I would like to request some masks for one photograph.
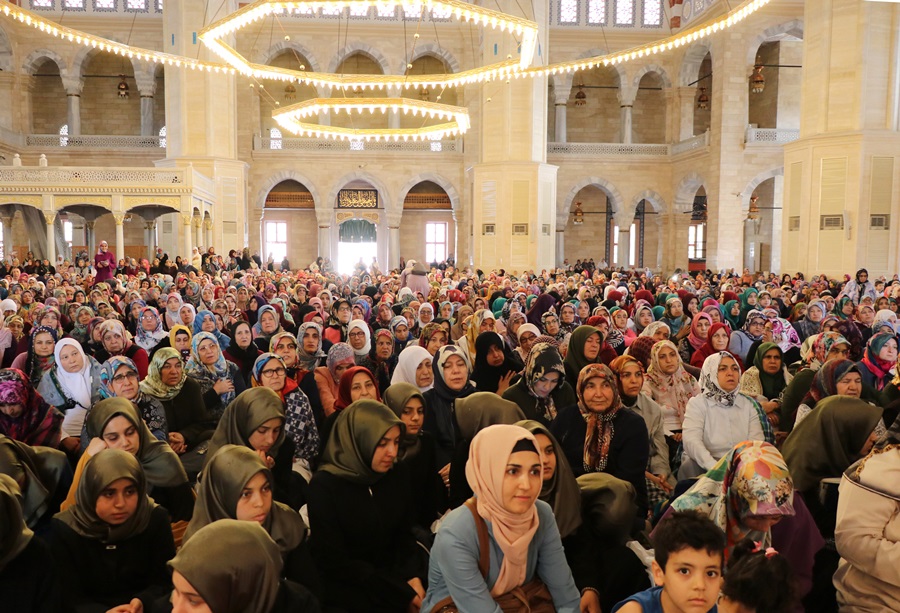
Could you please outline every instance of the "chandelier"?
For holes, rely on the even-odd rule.
[[[579,83],[578,87],[578,91],[575,95],[575,103],[574,101],[575,106],[585,106],[587,97],[584,91],[584,85]]]
[[[754,72],[750,77],[750,89],[752,93],[757,94],[762,93],[765,88],[766,82],[765,78],[762,74],[763,64],[762,66],[761,62],[758,56],[754,68]]]

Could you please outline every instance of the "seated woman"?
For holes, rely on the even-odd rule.
[[[221,417],[225,409],[234,398],[246,389],[241,375],[236,365],[226,360],[216,339],[213,335],[207,332],[201,332],[193,336],[191,356],[185,366],[186,375],[199,383],[203,394],[203,400],[207,411],[215,418]]]
[[[392,333],[385,329],[380,329],[375,332],[368,355],[357,361],[359,365],[366,367],[377,378],[379,391],[382,395],[391,382],[392,377],[398,361],[397,357],[393,355],[394,345],[394,339]]]
[[[567,381],[573,389],[577,383],[580,372],[589,364],[607,363],[616,357],[616,353],[610,348],[606,355],[602,355],[601,351],[607,348],[604,343],[604,337],[600,330],[592,326],[584,325],[575,329],[570,338],[567,352],[564,361]]]
[[[301,516],[286,505],[273,500],[273,476],[270,469],[257,453],[247,447],[234,445],[225,445],[210,459],[199,480],[195,510],[184,536],[185,545],[203,527],[222,520],[233,519],[259,523],[277,544],[284,563],[283,576],[319,594],[320,583],[307,544],[307,528]]]
[[[3,519],[0,530],[0,591],[3,595],[4,605],[15,611],[60,611],[62,603],[58,587],[58,574],[55,570],[50,549],[42,539],[37,538],[26,523],[23,507],[19,504],[24,502],[23,494],[14,478],[0,470],[0,515]]]
[[[73,482],[66,499],[60,507],[64,510],[76,502],[76,493],[85,465],[91,457],[106,449],[121,449],[135,456],[141,465],[148,484],[148,494],[168,511],[174,522],[189,520],[193,511],[194,497],[183,466],[168,444],[157,439],[152,435],[132,402],[123,398],[109,398],[96,403],[89,414],[85,424],[86,438],[90,441],[76,467]]]
[[[495,332],[487,332],[479,335],[476,340],[476,357],[472,375],[472,379],[478,391],[492,392],[501,395],[509,388],[513,379],[518,374],[518,370],[513,362],[505,354],[503,338]]]
[[[293,440],[285,436],[285,411],[283,401],[277,393],[266,387],[254,387],[238,396],[225,410],[210,441],[204,467],[220,448],[229,444],[245,446],[255,451],[273,473],[275,499],[298,511],[305,502],[304,494],[305,483],[300,475],[293,472],[292,467],[295,450]]]
[[[862,380],[857,363],[846,359],[835,359],[827,362],[816,372],[808,394],[806,395],[798,408],[795,427],[813,411],[819,402],[830,396],[840,395],[860,398],[863,390]]]
[[[402,350],[399,355],[397,364],[391,379],[391,385],[402,383],[414,385],[422,394],[433,387],[434,379],[434,373],[432,367],[433,356],[426,348],[416,345],[412,345]]]
[[[294,380],[286,376],[287,369],[282,358],[272,353],[264,353],[256,361],[253,368],[251,382],[252,387],[266,387],[278,393],[284,404],[285,416],[285,430],[288,437],[293,441],[295,448],[293,460],[293,470],[299,473],[308,481],[311,477],[317,462],[320,445],[319,433],[312,407],[309,400]]]
[[[42,533],[52,514],[56,513],[68,489],[68,483],[71,473],[67,458],[63,452],[43,446],[31,446],[12,439],[4,435],[0,435],[0,473],[13,478],[19,491],[21,507],[21,514],[28,528]]]
[[[683,437],[684,453],[678,475],[679,480],[696,477],[711,469],[722,457],[742,441],[774,441],[771,433],[767,436],[764,427],[768,426],[768,421],[755,401],[739,393],[740,368],[731,354],[726,351],[708,357],[701,372],[701,394],[689,400],[684,418]]]
[[[99,325],[102,342],[102,347],[97,350],[94,356],[99,363],[104,362],[112,356],[121,355],[129,358],[136,364],[141,379],[146,377],[149,364],[149,357],[147,352],[129,339],[124,326],[121,322],[115,319],[110,319]]]
[[[602,472],[632,484],[636,495],[637,513],[635,527],[647,517],[648,506],[645,473],[649,458],[649,438],[646,425],[642,417],[628,410],[623,410],[615,376],[607,366],[600,364],[586,366],[580,375],[576,390],[578,400],[577,404],[562,408],[550,427],[577,478],[585,473]]]
[[[128,358],[123,356],[113,356],[101,365],[99,375],[100,391],[100,398],[122,397],[132,401],[137,407],[144,422],[148,427],[153,435],[161,441],[168,442],[169,435],[165,411],[161,402],[157,399],[141,391],[138,379],[139,375],[135,363]]]
[[[425,570],[419,547],[413,537],[411,515],[413,493],[406,464],[395,465],[405,427],[390,409],[379,402],[365,399],[355,402],[339,413],[323,455],[320,468],[309,485],[308,498],[312,553],[325,583],[325,605],[345,610],[393,613],[407,610],[412,604],[418,609],[425,594],[422,582]]]
[[[161,342],[168,346],[168,334],[164,329],[162,320],[156,308],[147,306],[139,310],[136,332],[134,341],[136,345],[140,347],[146,351],[148,355],[152,355]]]
[[[250,386],[251,371],[255,361],[262,353],[253,342],[252,331],[249,323],[245,321],[238,321],[230,326],[230,342],[227,349],[223,353],[224,357],[238,367],[246,387]]]
[[[752,308],[746,315],[742,328],[733,332],[730,339],[728,352],[739,359],[743,364],[747,364],[748,354],[753,344],[761,340],[765,331],[765,327],[767,320],[762,312]]]
[[[533,345],[530,353],[527,357],[522,377],[512,386],[503,393],[503,398],[516,403],[527,418],[548,425],[555,419],[560,409],[574,404],[577,400],[574,390],[566,381],[564,363],[558,349],[548,343],[538,343]]]
[[[38,386],[45,373],[53,367],[54,361],[54,350],[58,337],[56,330],[46,327],[37,326],[32,328],[27,338],[27,348],[13,360],[11,368],[23,371],[34,386]]]
[[[196,317],[193,322],[192,331],[195,336],[201,332],[207,332],[213,335],[218,342],[220,347],[223,351],[228,349],[230,342],[230,337],[226,334],[219,330],[217,324],[215,316],[211,311],[203,309],[198,312]]]
[[[230,519],[222,519],[200,529],[169,564],[172,570],[171,595],[159,600],[154,609],[163,612],[194,610],[218,613],[290,613],[300,611],[312,613],[319,613],[320,609],[314,598],[305,590],[290,580],[282,579],[284,572],[278,545],[263,527],[253,522]]]
[[[784,432],[790,432],[794,426],[798,409],[811,388],[816,372],[827,362],[836,359],[846,359],[850,352],[850,343],[842,336],[835,332],[826,332],[817,335],[806,357],[807,365],[796,373],[790,383],[785,389],[782,396],[781,416],[779,422],[780,429]]]
[[[691,364],[693,354],[703,346],[707,342],[710,329],[713,322],[711,316],[703,311],[693,316],[690,322],[690,333],[679,341],[677,346],[679,354],[684,364]]]
[[[265,304],[261,306],[257,312],[258,319],[256,324],[253,326],[254,342],[259,349],[264,352],[269,350],[270,346],[270,341],[273,336],[284,331],[281,326],[279,315],[275,307],[269,304]]]
[[[423,430],[434,435],[438,445],[438,462],[442,467],[441,472],[444,477],[449,476],[449,464],[457,443],[457,439],[453,416],[453,405],[457,399],[465,397],[477,391],[469,380],[470,372],[470,364],[463,349],[456,345],[448,345],[443,347],[435,354],[432,366],[434,374],[434,388],[425,392],[426,410]]]
[[[900,611],[900,578],[895,557],[899,542],[897,527],[900,496],[900,438],[896,421],[884,439],[860,462],[852,466],[843,474],[839,490],[835,543],[841,559],[833,580],[837,590],[837,600],[842,611]]]
[[[740,381],[740,392],[753,399],[761,406],[773,428],[777,427],[780,419],[781,399],[782,393],[793,378],[784,362],[784,353],[778,345],[772,342],[761,343],[755,353],[753,365],[744,372]]]
[[[670,449],[670,461],[675,460],[674,464],[678,463],[673,453],[682,439],[683,423],[686,409],[689,401],[700,393],[700,387],[695,378],[686,371],[674,343],[666,340],[655,343],[650,351],[650,358],[642,392],[659,405],[662,412],[665,435]]]
[[[318,362],[317,358],[310,359],[308,354],[301,361],[300,346],[294,334],[287,332],[282,332],[272,336],[270,340],[270,352],[282,358],[286,369],[286,376],[296,382],[301,390],[309,400],[317,426],[321,426],[325,418],[315,377],[314,368],[309,368]],[[311,326],[304,329],[305,341],[308,346],[314,343],[317,347],[320,339],[317,333],[316,324],[303,324]]]
[[[169,336],[170,346],[176,350],[185,364],[191,357],[191,349],[192,333],[190,329],[186,326],[180,324],[173,327],[169,332]]]
[[[445,517],[432,549],[428,580],[429,588],[421,608],[429,612],[450,604],[463,611],[500,612],[507,603],[524,601],[534,608],[540,606],[563,613],[580,612],[581,598],[566,561],[558,529],[550,505],[538,499],[542,486],[542,459],[534,436],[522,427],[510,425],[494,425],[483,430],[473,439],[466,474],[476,497]]]
[[[14,440],[33,446],[44,446],[56,448],[60,443],[64,416],[59,410],[49,404],[36,392],[27,376],[22,371],[14,369],[1,369],[0,374],[0,433]],[[66,446],[74,452],[78,437],[66,437],[72,439]]]
[[[141,610],[166,592],[168,585],[167,563],[176,553],[168,515],[163,507],[157,505],[147,494],[144,472],[135,456],[123,450],[109,449],[98,453],[87,462],[78,485],[75,504],[55,516],[52,525],[53,531],[51,546],[66,603],[66,611]]]
[[[80,344],[72,338],[62,338],[54,348],[54,365],[45,374],[37,388],[38,393],[50,404],[56,407],[65,417],[62,426],[64,436],[80,438],[85,417],[92,404],[100,399],[100,383],[99,379],[100,365],[94,358],[86,356]]]
[[[872,336],[867,345],[862,359],[858,365],[863,384],[877,392],[881,392],[892,379],[891,369],[895,367],[898,357],[898,343],[896,334],[882,332]]]
[[[328,352],[324,366],[317,367],[314,372],[315,379],[323,409],[323,413],[327,419],[335,410],[334,406],[338,393],[338,387],[342,374],[349,368],[355,366],[355,357],[351,346],[345,343],[334,343]]]

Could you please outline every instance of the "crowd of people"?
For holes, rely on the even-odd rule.
[[[556,270],[510,272],[408,262],[390,273],[360,266],[354,276],[339,275],[321,258],[303,270],[267,265],[244,250],[217,257],[213,249],[173,264],[160,249],[154,262],[122,267],[103,242],[92,262],[7,261],[0,270],[0,602],[11,611],[275,613],[285,611],[418,613],[518,611],[582,613],[864,611],[900,611],[899,553],[900,383],[898,356],[900,280],[818,276],[699,272],[668,275],[597,268],[592,260]]]

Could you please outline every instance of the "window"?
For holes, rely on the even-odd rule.
[[[430,222],[426,224],[426,242],[425,259],[427,263],[446,261],[447,253],[447,223],[439,222]]]
[[[605,25],[607,22],[607,0],[589,0],[588,5],[588,23],[594,25]]]
[[[449,20],[453,13],[452,9],[448,8],[435,8],[437,7],[431,9],[431,16],[433,20]]]
[[[559,19],[559,23],[564,24],[574,24],[578,22],[578,4],[577,0],[559,0],[559,8],[560,12]]]
[[[277,265],[287,256],[287,222],[266,222],[266,257],[271,254]]]
[[[282,135],[281,131],[277,128],[270,128],[270,144],[269,148],[272,150],[282,150]]]
[[[48,9],[53,10],[53,0],[31,0],[31,9]]]
[[[629,229],[629,243],[628,262],[623,262],[619,261],[620,230],[618,225],[613,225],[612,236],[612,251],[609,261],[619,266],[636,266],[636,255],[637,239],[636,224],[632,223]]]
[[[167,127],[163,126],[159,131],[159,145],[162,149],[167,147]]]
[[[142,12],[146,12],[148,9],[148,0],[125,0],[125,8],[127,11]]]
[[[661,0],[643,0],[643,4],[642,25],[647,26],[662,26],[663,13]]]
[[[350,150],[355,151],[361,151],[365,150],[365,142],[362,140],[355,139],[357,140],[350,140]]]
[[[412,5],[403,5],[403,15],[405,19],[410,20],[414,20],[419,19],[422,13],[422,4],[414,4]]]
[[[358,5],[350,5],[349,12],[350,16],[357,17],[368,17],[369,7],[366,5],[356,4]]]
[[[116,0],[94,0],[94,11],[116,11]]]
[[[395,18],[396,14],[396,7],[392,5],[377,5],[376,10],[377,17],[382,18]]]
[[[615,26],[633,26],[635,19],[634,0],[616,0],[615,11]]]
[[[321,16],[340,16],[344,8],[331,6],[321,7]]]
[[[71,253],[72,249],[73,235],[73,223],[67,220],[62,222],[63,236],[65,242],[67,246],[67,253]]]
[[[156,0],[156,9],[159,13],[163,11],[163,4],[164,0]]]
[[[689,227],[688,248],[688,257],[692,260],[701,260],[705,259],[705,224],[700,223],[698,224],[693,224]]]
[[[63,0],[62,6],[64,10],[85,10],[85,0]]]
[[[60,128],[59,133],[60,137],[59,142],[60,147],[66,147],[68,144],[68,136],[69,132],[68,125],[66,124]]]

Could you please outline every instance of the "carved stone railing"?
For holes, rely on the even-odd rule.
[[[316,207],[311,193],[307,192],[270,192],[266,197],[265,204],[266,208],[307,208],[311,209]]]
[[[709,145],[709,130],[703,133],[673,144],[671,147],[671,151],[672,155],[676,155],[705,148]]]
[[[547,146],[547,154],[552,155],[598,156],[669,156],[669,145],[663,144],[633,144],[611,143],[564,143],[550,142]]]
[[[748,127],[746,131],[745,139],[745,143],[777,144],[782,144],[789,143],[798,139],[800,135],[799,129],[764,129]]]
[[[358,151],[399,152],[419,152],[454,153],[462,151],[461,141],[457,140],[427,141],[373,141],[369,142],[332,140],[309,138],[274,138],[254,136],[254,150],[263,151],[289,151],[312,152],[333,151],[337,152]]]
[[[74,148],[85,149],[161,149],[161,136],[130,136],[108,135],[90,135],[70,136],[47,134],[33,134],[26,137],[26,146],[33,147]]]
[[[14,166],[12,167],[0,167],[0,183],[66,185],[79,184],[180,185],[185,185],[185,170],[153,169],[85,167],[30,167]]]
[[[404,200],[404,208],[415,209],[452,209],[452,204],[450,198],[446,193],[408,193]]]

